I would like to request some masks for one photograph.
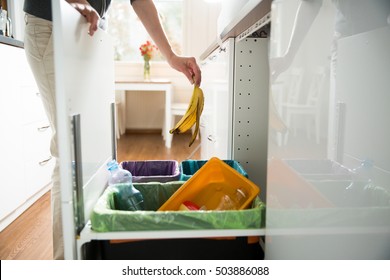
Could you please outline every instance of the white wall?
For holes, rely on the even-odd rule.
[[[217,37],[217,22],[221,7],[221,3],[207,3],[203,1],[195,0],[185,0],[184,25],[184,55],[189,55],[199,57]]]
[[[126,97],[126,128],[131,129],[152,129],[161,128],[164,114],[164,96],[162,92],[127,92]],[[173,99],[174,102],[188,102],[191,96],[193,87],[192,86],[183,74],[174,70],[165,62],[155,62],[151,61],[151,79],[167,79],[172,82],[174,94]],[[143,80],[143,63],[116,62],[115,67],[115,75],[117,81],[136,80]]]

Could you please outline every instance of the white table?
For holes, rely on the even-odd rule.
[[[171,123],[171,113],[172,89],[172,85],[171,81],[167,80],[157,80],[143,81],[136,80],[132,81],[115,81],[115,90],[132,91],[151,91],[164,92],[165,96],[165,116],[162,129],[162,136],[165,141],[165,145],[167,148],[171,148],[172,136],[169,132]]]

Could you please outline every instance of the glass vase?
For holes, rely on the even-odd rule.
[[[144,60],[144,80],[146,81],[150,81],[150,61],[148,60]]]

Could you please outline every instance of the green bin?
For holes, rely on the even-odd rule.
[[[145,211],[128,211],[116,210],[116,203],[121,191],[125,191],[126,185],[119,185],[107,188],[99,199],[93,210],[91,217],[92,229],[97,232],[142,231],[210,229],[256,229],[264,227],[265,221],[265,205],[258,197],[253,201],[252,208],[243,210],[215,211],[156,211],[184,182],[178,181],[174,182],[160,183],[154,182],[133,184],[144,196]],[[249,237],[243,236],[241,237],[221,238],[190,238],[131,240],[97,240],[91,243],[90,249],[92,258],[96,258],[96,252],[98,252],[98,259],[119,260],[146,259],[144,260],[167,259],[175,260],[180,259],[192,260],[203,259],[264,259],[264,254],[259,242],[253,243]]]
[[[265,211],[265,204],[258,197],[254,200],[251,208],[243,210],[215,211],[155,211],[185,182],[177,181],[176,182],[158,183],[159,182],[137,183],[132,184],[142,193],[144,199],[145,211],[129,211],[117,210],[115,203],[118,196],[118,192],[125,191],[126,185],[119,184],[114,187],[108,187],[98,200],[91,214],[91,224],[94,231],[100,232],[123,231],[177,230],[194,229],[256,229],[264,227]]]

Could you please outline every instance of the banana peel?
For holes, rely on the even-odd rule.
[[[202,90],[201,89],[198,95],[198,101],[196,117],[196,121],[194,133],[192,135],[189,145],[190,146],[193,144],[196,139],[197,135],[199,134],[200,124],[200,117],[203,111],[204,103],[204,95]]]
[[[190,146],[193,144],[199,132],[200,124],[200,118],[203,111],[204,105],[204,95],[202,90],[199,86],[195,85],[190,102],[185,114],[182,117],[176,124],[169,132],[172,134],[181,134],[186,132],[190,129],[195,125],[195,129],[192,135],[189,145]]]

